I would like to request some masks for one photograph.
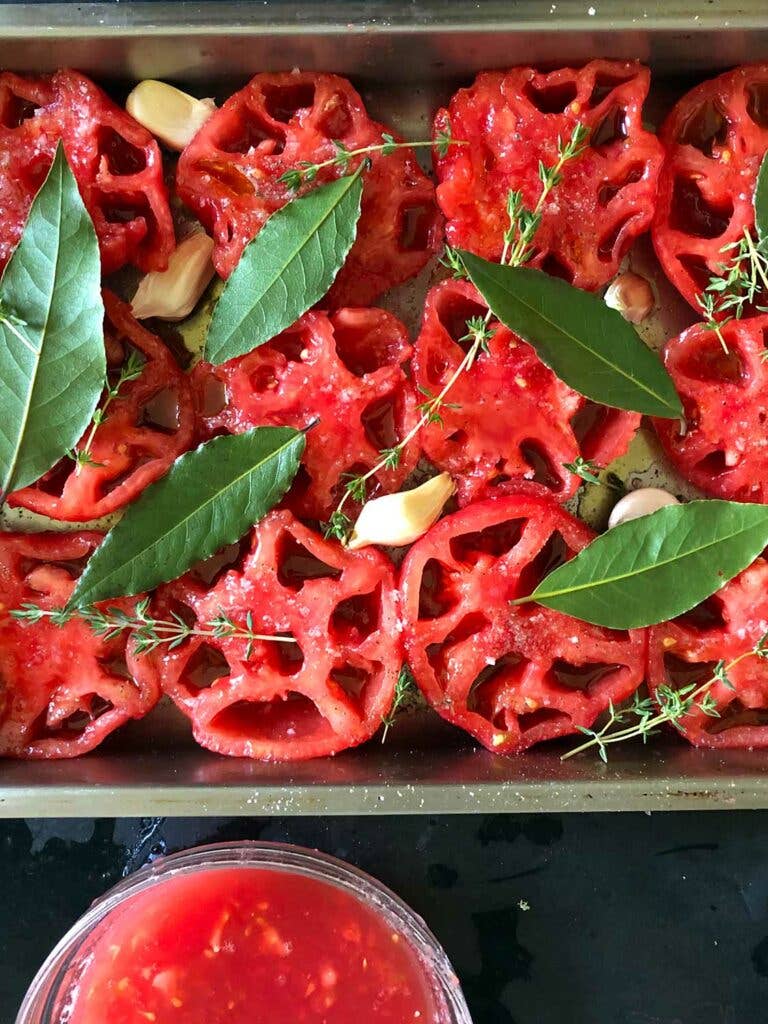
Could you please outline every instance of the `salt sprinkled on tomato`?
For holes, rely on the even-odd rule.
[[[85,966],[70,1000],[69,1024],[253,1024],[266,1019],[272,1024],[357,1024],[374,1020],[378,1024],[445,1024],[446,1017],[427,968],[406,938],[381,914],[337,886],[279,870],[235,866],[173,877],[132,897],[106,918],[91,947],[84,951]]]

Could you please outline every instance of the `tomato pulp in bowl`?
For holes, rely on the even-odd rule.
[[[101,899],[59,944],[39,973],[21,1009],[17,1024],[257,1024],[357,1024],[361,1021],[392,1024],[472,1024],[456,978],[445,955],[422,921],[400,900],[374,880],[343,863],[311,851],[269,843],[239,843],[205,847],[167,858],[127,879]]]

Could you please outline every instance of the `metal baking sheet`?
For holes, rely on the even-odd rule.
[[[477,70],[519,62],[562,63],[597,57],[636,57],[650,64],[658,77],[647,112],[656,121],[688,78],[747,60],[768,59],[768,11],[761,2],[689,4],[572,0],[564,2],[372,2],[364,4],[336,2],[60,4],[0,4],[0,66],[31,72],[76,65],[122,96],[126,84],[143,77],[169,78],[198,92],[224,97],[257,71],[298,66],[350,74],[373,114],[411,138],[425,137],[434,109]],[[0,816],[429,813],[515,811],[639,810],[768,807],[768,755],[751,751],[696,751],[672,739],[614,749],[608,766],[591,756],[561,762],[566,745],[507,760],[476,749],[464,736],[433,717],[417,713],[398,721],[385,745],[375,741],[355,751],[298,765],[267,765],[212,755],[192,744],[188,724],[167,702],[140,723],[132,723],[95,753],[73,761],[53,763],[0,762]],[[662,466],[652,434],[643,431],[616,469],[633,483],[663,483],[682,495],[691,489]],[[693,318],[664,280],[658,282],[658,310],[641,331],[654,347]],[[434,267],[415,283],[397,290],[386,302],[415,328]],[[608,513],[600,491],[594,488],[581,494],[578,512],[600,527]],[[628,264],[646,274],[655,272],[647,242],[629,253]],[[205,308],[182,329],[191,346],[204,328]]]

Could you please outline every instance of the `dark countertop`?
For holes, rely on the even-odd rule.
[[[643,815],[499,816],[242,819],[14,820],[0,823],[0,965],[0,1023],[11,1024],[25,987],[51,946],[95,897],[120,877],[166,852],[207,841],[247,838],[287,841],[319,848],[354,863],[383,880],[423,914],[450,954],[466,991],[475,1024],[757,1024],[768,1019],[768,812],[710,812]]]

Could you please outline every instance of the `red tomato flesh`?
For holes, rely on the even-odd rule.
[[[223,432],[240,433],[260,425],[287,426],[308,430],[302,468],[285,502],[298,516],[325,521],[339,502],[349,477],[366,473],[381,461],[380,450],[399,443],[416,421],[416,396],[403,368],[412,353],[406,328],[395,315],[377,308],[343,308],[331,314],[311,310],[280,335],[246,355],[216,366],[204,362],[195,366],[192,377],[201,435],[207,439]],[[417,463],[417,446],[411,443],[394,469],[380,469],[368,482],[368,497],[397,490]]]
[[[117,398],[108,406],[103,420],[93,436],[90,448],[91,462],[79,467],[67,455],[36,482],[11,494],[8,505],[24,508],[60,521],[87,522],[120,510],[132,501],[150,484],[165,474],[177,457],[191,447],[194,440],[195,420],[190,381],[164,343],[134,318],[128,305],[105,290],[105,335],[110,381],[114,383],[131,350],[136,351],[143,361],[140,376],[121,387]],[[89,427],[76,447],[82,450],[91,432]]]
[[[31,602],[45,610],[64,608],[89,555],[97,548],[103,536],[92,532],[60,534],[22,534],[0,533],[0,756],[34,759],[70,758],[92,750],[113,731],[132,718],[140,718],[154,707],[161,691],[152,681],[136,682],[130,677],[125,664],[126,633],[109,638],[96,636],[89,626],[76,616],[60,627],[47,619],[32,623],[15,620],[9,613]],[[109,606],[129,613],[135,605],[135,598],[110,601]]]
[[[489,749],[502,754],[518,753],[539,742],[554,739],[590,727],[601,713],[629,698],[642,682],[646,648],[646,630],[619,631],[592,625],[536,604],[511,605],[512,600],[529,595],[547,574],[586,546],[595,537],[590,529],[550,499],[526,493],[478,502],[442,519],[411,548],[403,564],[400,586],[405,623],[406,657],[422,693],[442,717],[470,733]]]
[[[589,128],[589,140],[582,154],[565,164],[561,180],[544,205],[541,223],[536,233],[532,264],[588,290],[598,289],[616,273],[621,259],[636,238],[650,226],[664,150],[654,135],[643,128],[642,109],[650,83],[650,72],[638,63],[596,60],[579,69],[561,68],[543,74],[531,67],[480,73],[471,87],[459,90],[435,119],[435,132],[450,130],[454,138],[470,145],[449,147],[444,157],[436,156],[437,200],[447,220],[446,233],[449,244],[468,249],[487,259],[499,260],[508,223],[507,197],[510,190],[521,190],[526,207],[534,209],[542,190],[538,161],[551,168],[558,160],[558,139],[570,139],[577,123]]]
[[[490,324],[493,335],[486,352],[480,353],[469,371],[463,372],[450,391],[440,412],[442,422],[425,426],[419,435],[424,453],[433,464],[455,477],[460,505],[509,490],[519,490],[521,482],[531,481],[548,488],[560,502],[571,498],[581,484],[580,478],[565,467],[580,456],[602,467],[625,452],[642,420],[639,414],[604,407],[588,401],[563,382],[539,359],[534,349],[494,319]],[[467,347],[467,321],[472,317],[484,317],[488,309],[477,291],[468,283],[449,279],[431,290],[427,296],[423,325],[414,347],[413,370],[416,385],[424,392],[439,394],[461,363]]]
[[[722,276],[721,266],[733,253],[724,251],[724,247],[742,239],[745,229],[752,230],[754,223],[753,195],[757,174],[768,145],[768,63],[742,66],[697,85],[676,103],[659,132],[667,152],[659,183],[659,194],[652,229],[654,247],[667,277],[689,303],[698,308],[698,297],[712,276]]]
[[[648,686],[654,696],[662,684],[677,689],[692,684],[700,685],[710,680],[719,661],[730,663],[752,649],[768,630],[768,561],[761,557],[714,595],[688,613],[649,629],[648,662]],[[728,670],[729,684],[717,680],[707,691],[718,714],[709,716],[697,707],[681,719],[681,735],[695,746],[715,748],[768,748],[768,662],[751,654]]]
[[[8,72],[0,73],[0,192],[3,198],[0,214],[0,269],[4,266],[20,238],[33,197],[43,183],[60,139],[99,240],[103,271],[110,274],[129,262],[144,271],[164,270],[175,245],[174,232],[160,149],[152,135],[114,102],[87,77],[74,70],[60,70],[49,76],[24,77]]]
[[[766,343],[768,336],[768,314],[740,320],[731,320],[720,329],[729,350],[726,354],[716,333],[702,325],[695,325],[667,343],[664,350],[664,362],[683,401],[685,412],[684,424],[674,420],[655,420],[655,428],[668,458],[685,477],[707,494],[729,500],[766,503],[768,499],[768,370]]]
[[[249,620],[256,634],[289,638],[287,642],[264,640],[247,641],[240,637],[193,636],[178,647],[128,657],[132,674],[150,686],[159,686],[191,720],[196,741],[217,753],[270,761],[295,761],[333,754],[367,741],[379,728],[391,705],[403,656],[393,566],[383,553],[372,547],[354,553],[308,529],[287,511],[273,511],[252,530],[249,550],[247,538],[211,576],[205,565],[207,581],[194,571],[158,590],[153,607],[160,618],[178,615],[191,625],[206,625],[224,613],[242,628]]]
[[[406,938],[383,917],[343,889],[293,873],[257,868],[219,868],[173,878],[132,897],[106,920],[88,952],[88,963],[77,983],[68,1024],[225,1024],[249,1024],[267,1020],[272,1024],[410,1024],[443,1024],[446,1019],[427,969]]]
[[[181,155],[176,176],[179,195],[209,230],[215,239],[214,265],[224,279],[233,271],[245,246],[261,229],[269,216],[296,195],[280,178],[287,171],[301,167],[303,162],[324,163],[337,157],[336,141],[353,150],[380,145],[387,128],[370,118],[358,93],[346,79],[328,73],[293,72],[257,74],[245,87],[231,96],[200,130]],[[325,308],[369,303],[386,290],[418,274],[441,245],[441,218],[434,202],[434,186],[418,165],[413,150],[404,147],[384,156],[380,151],[370,154],[371,167],[365,172],[361,211],[356,240],[330,292],[322,299]],[[357,156],[347,168],[333,164],[319,170],[316,183],[321,185],[355,170],[362,158]],[[298,195],[316,186],[310,183]]]

